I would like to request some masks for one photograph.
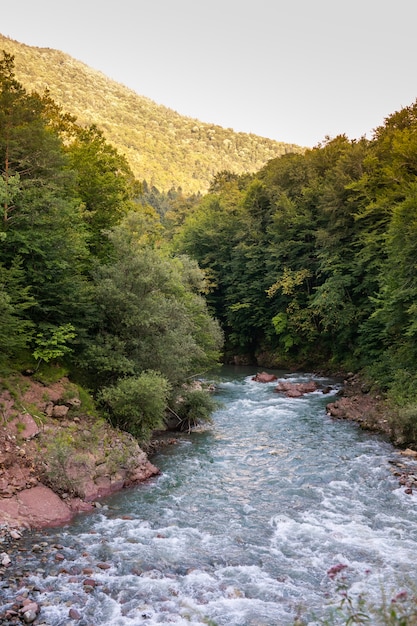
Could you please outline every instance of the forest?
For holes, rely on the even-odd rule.
[[[345,135],[326,139],[316,148],[275,158],[255,174],[216,173],[207,194],[187,197],[180,192],[164,192],[135,178],[125,157],[106,141],[98,126],[82,126],[47,94],[28,93],[15,77],[13,56],[5,52],[0,63],[0,199],[2,210],[0,233],[0,365],[3,372],[29,370],[39,373],[59,364],[91,392],[111,422],[145,441],[161,422],[166,411],[180,412],[188,424],[208,415],[213,407],[208,396],[195,390],[184,392],[184,383],[225,361],[270,366],[360,372],[393,403],[392,418],[400,423],[408,442],[417,441],[416,346],[417,320],[417,103],[391,114],[369,139],[349,140]]]
[[[204,274],[190,257],[174,253],[163,241],[162,226],[155,210],[139,201],[142,186],[135,180],[127,162],[105,139],[97,127],[81,127],[55,104],[48,94],[27,93],[15,77],[13,57],[5,52],[0,65],[0,148],[1,162],[0,195],[2,214],[0,233],[0,366],[3,372],[32,372],[40,378],[57,365],[93,395],[98,405],[114,425],[146,442],[153,430],[162,426],[166,411],[170,410],[186,425],[208,416],[213,402],[205,391],[184,389],[183,385],[194,376],[215,366],[220,358],[222,335],[218,322],[210,315],[203,295],[206,288]]]
[[[180,188],[188,195],[206,192],[215,173],[224,169],[232,170],[237,173],[256,172],[270,159],[288,152],[303,152],[302,147],[246,133],[238,133],[233,130],[184,116],[139,94],[59,50],[29,46],[4,36],[0,32],[0,49],[14,56],[15,76],[26,90],[41,93],[47,88],[53,95],[54,101],[77,119],[77,123],[83,126],[95,125],[102,130],[107,141],[128,159],[129,165],[136,178],[143,180],[163,191]]]

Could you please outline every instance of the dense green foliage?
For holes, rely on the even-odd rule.
[[[206,289],[203,275],[195,262],[183,255],[175,257],[161,243],[162,224],[154,208],[149,205],[125,158],[109,145],[97,127],[83,128],[55,104],[49,95],[28,94],[15,77],[13,56],[4,53],[0,66],[0,202],[2,210],[0,225],[0,364],[3,369],[19,366],[37,370],[42,364],[64,362],[74,377],[86,384],[107,411],[113,423],[144,439],[161,424],[165,411],[177,401],[187,380],[215,366],[219,360],[222,338],[218,323],[209,315],[203,293]]]
[[[147,441],[156,428],[162,428],[164,424],[164,415],[169,394],[169,383],[159,372],[151,371],[144,371],[137,377],[132,376],[120,379],[115,385],[103,388],[99,396],[101,401],[116,418],[117,425],[135,436],[142,441]]]
[[[255,175],[240,177],[224,173],[215,179],[209,193],[195,205],[174,237],[176,249],[195,258],[211,279],[213,287],[208,299],[213,312],[220,320],[226,333],[227,354],[267,364],[325,365],[365,370],[383,388],[388,389],[397,406],[401,404],[397,417],[411,434],[406,439],[415,438],[417,419],[416,382],[417,370],[416,334],[417,330],[417,103],[390,116],[370,140],[349,141],[344,135],[329,140],[304,154],[290,154],[271,161]]]
[[[13,58],[6,53],[0,65],[0,201],[2,209],[0,232],[0,356],[2,367],[30,353],[33,367],[58,359],[70,362],[70,368],[101,399],[113,421],[145,437],[149,433],[145,405],[170,407],[187,424],[210,412],[203,399],[189,398],[184,383],[217,363],[224,333],[226,340],[226,357],[268,365],[326,366],[366,371],[372,380],[388,392],[394,406],[395,429],[403,433],[405,442],[417,440],[417,321],[417,103],[391,115],[369,140],[350,141],[343,134],[301,154],[291,153],[272,160],[257,173],[241,175],[224,170],[213,176],[208,194],[187,197],[177,185],[163,193],[146,180],[136,181],[125,157],[119,154],[96,126],[82,127],[47,95],[29,94],[15,78]],[[130,413],[137,426],[128,425],[128,414],[137,394],[143,398],[143,408]],[[154,374],[165,381],[157,395]],[[160,424],[160,409],[155,410],[155,424]]]

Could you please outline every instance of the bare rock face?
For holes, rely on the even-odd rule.
[[[363,429],[382,433],[388,435],[395,445],[402,445],[402,442],[396,441],[394,433],[388,419],[390,408],[382,397],[369,391],[359,376],[352,374],[348,374],[344,384],[343,391],[335,401],[328,404],[326,408],[328,415],[338,419],[344,419],[357,422]]]
[[[68,522],[73,518],[73,513],[69,507],[50,489],[42,485],[20,491],[15,495],[7,499],[0,499],[0,519],[17,526],[24,526],[32,528],[39,528],[60,525]]]

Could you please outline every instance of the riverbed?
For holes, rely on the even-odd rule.
[[[253,371],[243,368],[224,368],[216,383],[216,398],[221,404],[210,425],[179,437],[177,443],[161,450],[152,460],[161,470],[160,475],[139,486],[102,501],[95,514],[82,515],[65,528],[29,533],[20,543],[0,587],[3,605],[12,604],[17,592],[29,595],[42,606],[37,623],[53,626],[76,623],[82,626],[135,626],[141,624],[209,624],[213,626],[290,626],[299,618],[303,624],[319,624],[328,619],[345,623],[332,615],[346,593],[355,602],[362,594],[368,602],[381,603],[407,589],[412,591],[416,583],[415,558],[417,551],[417,499],[406,494],[390,471],[390,462],[398,458],[398,451],[380,435],[366,433],[351,422],[334,421],[326,412],[326,404],[334,398],[340,386],[334,380],[314,377],[321,388],[300,398],[288,398],[274,391],[275,383],[260,384],[252,380]],[[313,375],[276,372],[279,378],[297,382],[310,380]]]

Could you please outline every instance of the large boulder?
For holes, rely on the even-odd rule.
[[[33,528],[38,528],[61,525],[70,521],[73,516],[73,512],[61,498],[50,489],[42,484],[38,486],[20,491],[10,498],[4,499],[0,499],[0,519],[3,521],[11,522],[16,526],[24,525]]]
[[[295,398],[302,397],[304,394],[313,392],[318,389],[318,385],[315,381],[299,382],[299,383],[287,381],[280,381],[276,387],[275,387],[274,391],[278,393],[283,393],[287,397]]]
[[[253,376],[251,380],[262,383],[268,383],[273,382],[277,380],[277,376],[273,375],[275,374],[270,374],[266,372],[260,372]]]

